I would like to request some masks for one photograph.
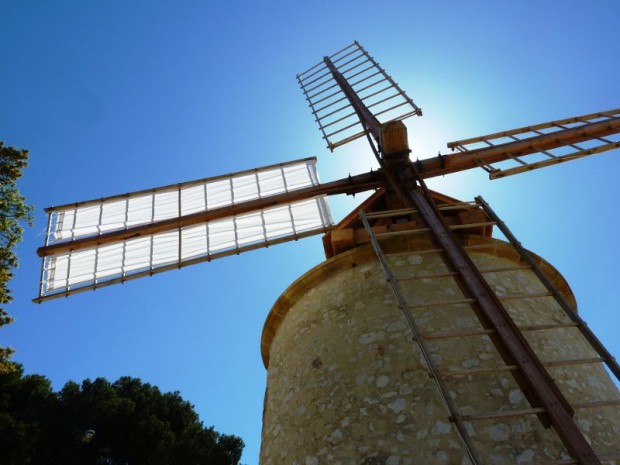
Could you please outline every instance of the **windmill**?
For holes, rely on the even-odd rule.
[[[374,171],[320,184],[314,158],[306,159],[120,195],[48,208],[47,243],[37,251],[42,260],[39,302],[321,233],[328,260],[289,288],[269,313],[262,340],[263,358],[269,369],[261,459],[264,463],[315,463],[346,458],[353,463],[412,463],[413,458],[439,463],[515,463],[515,458],[532,463],[600,464],[619,455],[612,448],[620,434],[614,415],[620,405],[618,394],[602,366],[620,378],[620,367],[576,313],[572,294],[561,276],[545,261],[525,250],[483,198],[464,203],[427,189],[425,179],[482,167],[495,179],[619,148],[620,109],[529,126],[447,144],[455,153],[412,162],[403,120],[423,112],[356,41],[297,77],[330,151],[358,138],[366,137],[380,167]],[[326,196],[356,193],[375,190],[359,209],[334,226]],[[331,318],[346,320],[367,351],[351,353],[343,373],[337,353],[354,347],[343,333],[330,335],[329,345],[320,331],[332,331]],[[577,355],[550,362],[542,359],[537,343],[551,345],[579,337]],[[333,285],[344,285],[343,295],[368,278],[354,293],[381,292],[381,301],[369,306],[363,302],[334,301]],[[383,312],[389,306],[388,331],[369,331],[354,321],[369,307],[373,313],[364,324]],[[413,420],[411,410],[421,395],[428,403],[414,408],[431,411],[435,430],[424,432]],[[359,395],[339,392],[341,377],[359,379]],[[566,379],[569,393],[550,371],[555,368],[577,374]],[[583,379],[596,379],[597,396],[586,400]],[[482,346],[487,357],[454,362],[454,356],[480,352]],[[494,226],[508,239],[504,243],[490,238]],[[380,343],[390,330],[401,345]],[[308,323],[303,318],[316,313],[325,324]],[[318,403],[316,387],[333,389]],[[390,358],[409,369],[384,368]],[[509,402],[477,402],[488,394]],[[582,410],[597,413],[578,422],[575,417]],[[371,387],[382,395],[363,397]],[[415,388],[421,371],[430,374]],[[281,431],[298,431],[296,441]],[[341,405],[343,414],[335,413],[330,405]],[[480,383],[478,376],[497,378]],[[581,354],[582,345],[595,355]],[[506,292],[513,283],[519,292]],[[517,426],[505,426],[516,417]],[[478,365],[488,358],[492,365]],[[395,369],[403,378],[395,381]],[[367,431],[356,430],[364,422]],[[525,437],[531,444],[518,443]]]

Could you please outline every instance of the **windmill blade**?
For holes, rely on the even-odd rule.
[[[358,112],[351,104],[340,83],[336,78],[333,69],[357,97],[379,124],[397,120],[402,120],[414,115],[423,115],[421,110],[367,52],[358,42],[354,43],[328,57],[318,64],[298,75],[297,78],[329,149],[333,151],[336,148],[365,135],[366,129],[358,117]]]
[[[380,174],[368,174],[319,185],[315,157],[237,173],[46,209],[48,213],[48,232],[45,246],[36,251],[43,258],[39,296],[34,301],[39,302],[166,271],[320,233],[329,229],[333,223],[325,195],[356,192],[381,186]]]
[[[460,152],[420,161],[419,168],[423,177],[427,178],[465,170],[477,167],[481,167],[489,173],[490,179],[495,179],[573,160],[615,149],[620,147],[620,108],[608,111],[590,114],[515,129],[449,143],[447,147]]]

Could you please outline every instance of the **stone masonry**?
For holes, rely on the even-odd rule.
[[[465,465],[469,462],[438,393],[371,247],[365,246],[343,253],[315,267],[291,285],[272,308],[263,332],[262,351],[268,374],[260,463],[264,465]],[[532,464],[569,458],[553,431],[544,428],[534,414],[471,422],[467,424],[474,446],[485,463],[496,465]],[[447,378],[451,395],[463,415],[526,409],[530,406],[510,373],[506,371],[481,374],[466,374]],[[551,297],[511,299],[515,295],[544,293],[544,288],[530,270],[484,273],[518,326],[528,326],[567,322],[566,316]],[[550,364],[548,371],[572,405],[620,398],[620,393],[600,364]],[[435,361],[441,371],[464,371],[503,365],[488,335],[428,341]],[[543,362],[556,362],[597,357],[575,327],[524,332],[526,338]],[[620,450],[620,406],[575,409],[576,420],[599,454]],[[480,327],[468,304],[419,309],[414,315],[425,334]],[[441,272],[446,269],[439,255],[415,253],[421,244],[396,240],[385,247],[407,252],[389,261],[395,275],[402,277]],[[462,294],[451,277],[403,281],[408,304],[456,299]],[[516,253],[507,243],[471,235],[468,242],[489,246],[469,253],[479,269],[504,268],[519,262]],[[540,266],[570,301],[575,302],[567,284],[555,269],[539,258]]]

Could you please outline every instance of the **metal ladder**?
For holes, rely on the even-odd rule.
[[[528,388],[527,381],[519,383],[524,395],[530,402],[530,408],[518,410],[465,414],[461,412],[449,393],[448,378],[497,373],[511,373],[518,380],[521,367],[507,361],[506,357],[501,355],[506,343],[494,328],[490,328],[481,320],[482,327],[465,328],[457,331],[442,331],[425,334],[416,318],[415,312],[425,308],[469,304],[473,311],[480,301],[468,293],[460,281],[461,273],[449,260],[443,259],[447,269],[443,272],[403,278],[395,275],[389,264],[389,257],[404,253],[384,253],[379,241],[399,236],[417,236],[429,234],[434,244],[438,243],[436,232],[429,226],[406,230],[387,232],[375,232],[368,220],[390,217],[401,217],[421,213],[415,208],[410,208],[369,214],[360,211],[360,217],[398,304],[405,317],[414,340],[418,346],[443,403],[460,437],[467,456],[473,465],[480,465],[484,463],[476,449],[468,432],[466,422],[471,422],[508,417],[537,415],[545,427],[551,426],[547,416],[548,410],[528,397],[524,391]],[[516,329],[521,333],[528,331],[542,331],[573,327],[578,329],[600,357],[548,363],[544,366],[563,366],[604,362],[612,373],[619,379],[620,369],[616,361],[589,329],[560,292],[555,288],[539,267],[486,202],[479,196],[476,201],[438,207],[431,205],[439,215],[443,211],[456,209],[484,211],[487,222],[448,226],[440,219],[446,229],[453,231],[460,229],[496,225],[503,233],[519,254],[522,264],[507,267],[476,270],[480,276],[490,272],[498,273],[520,270],[531,270],[545,288],[546,292],[502,296],[501,301],[553,297],[568,317],[568,321],[553,324],[522,326]],[[441,371],[434,361],[427,341],[440,342],[446,339],[487,336],[492,338],[496,349],[505,365],[491,368],[478,368],[455,371]],[[405,280],[430,279],[454,279],[463,294],[462,298],[415,304],[411,305],[407,300],[400,284]],[[600,464],[602,460],[620,457],[620,451],[598,455],[591,449],[576,451],[571,449],[561,431],[554,424],[554,430],[568,451],[571,459],[545,462],[553,465],[586,464]],[[620,398],[602,401],[576,404],[565,406],[572,418],[573,408],[589,408],[620,405]],[[408,253],[446,255],[446,249],[440,246]],[[458,245],[464,255],[467,250],[489,248],[488,243],[468,246]],[[585,441],[583,434],[573,422],[571,435],[578,434]],[[486,282],[487,291],[494,293],[490,283]],[[568,404],[560,392],[559,397]],[[499,297],[492,295],[498,301]]]

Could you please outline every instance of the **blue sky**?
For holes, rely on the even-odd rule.
[[[362,140],[330,154],[325,147],[294,76],[353,41],[358,39],[424,111],[424,117],[407,121],[414,157],[434,156],[449,141],[540,122],[619,107],[620,72],[618,61],[620,3],[615,1],[565,2],[442,1],[326,2],[97,1],[1,1],[0,56],[0,141],[31,150],[31,164],[19,186],[37,210],[35,227],[27,231],[18,251],[22,263],[12,284],[15,300],[8,308],[17,321],[0,332],[0,343],[17,348],[16,360],[23,363],[27,372],[45,374],[58,389],[67,381],[103,376],[113,381],[124,374],[139,377],[166,390],[177,390],[194,405],[205,423],[221,431],[241,435],[247,444],[243,463],[257,464],[265,375],[258,349],[262,325],[273,302],[297,277],[323,259],[319,236],[36,306],[29,301],[36,295],[40,264],[34,250],[44,242],[45,207],[215,175],[315,155],[323,182],[377,167]],[[614,354],[619,355],[620,295],[617,242],[620,153],[615,152],[490,183],[482,170],[434,180],[430,187],[466,200],[481,193],[527,247],[549,260],[569,280],[584,316]],[[337,221],[357,205],[361,197],[333,199],[332,208]]]

